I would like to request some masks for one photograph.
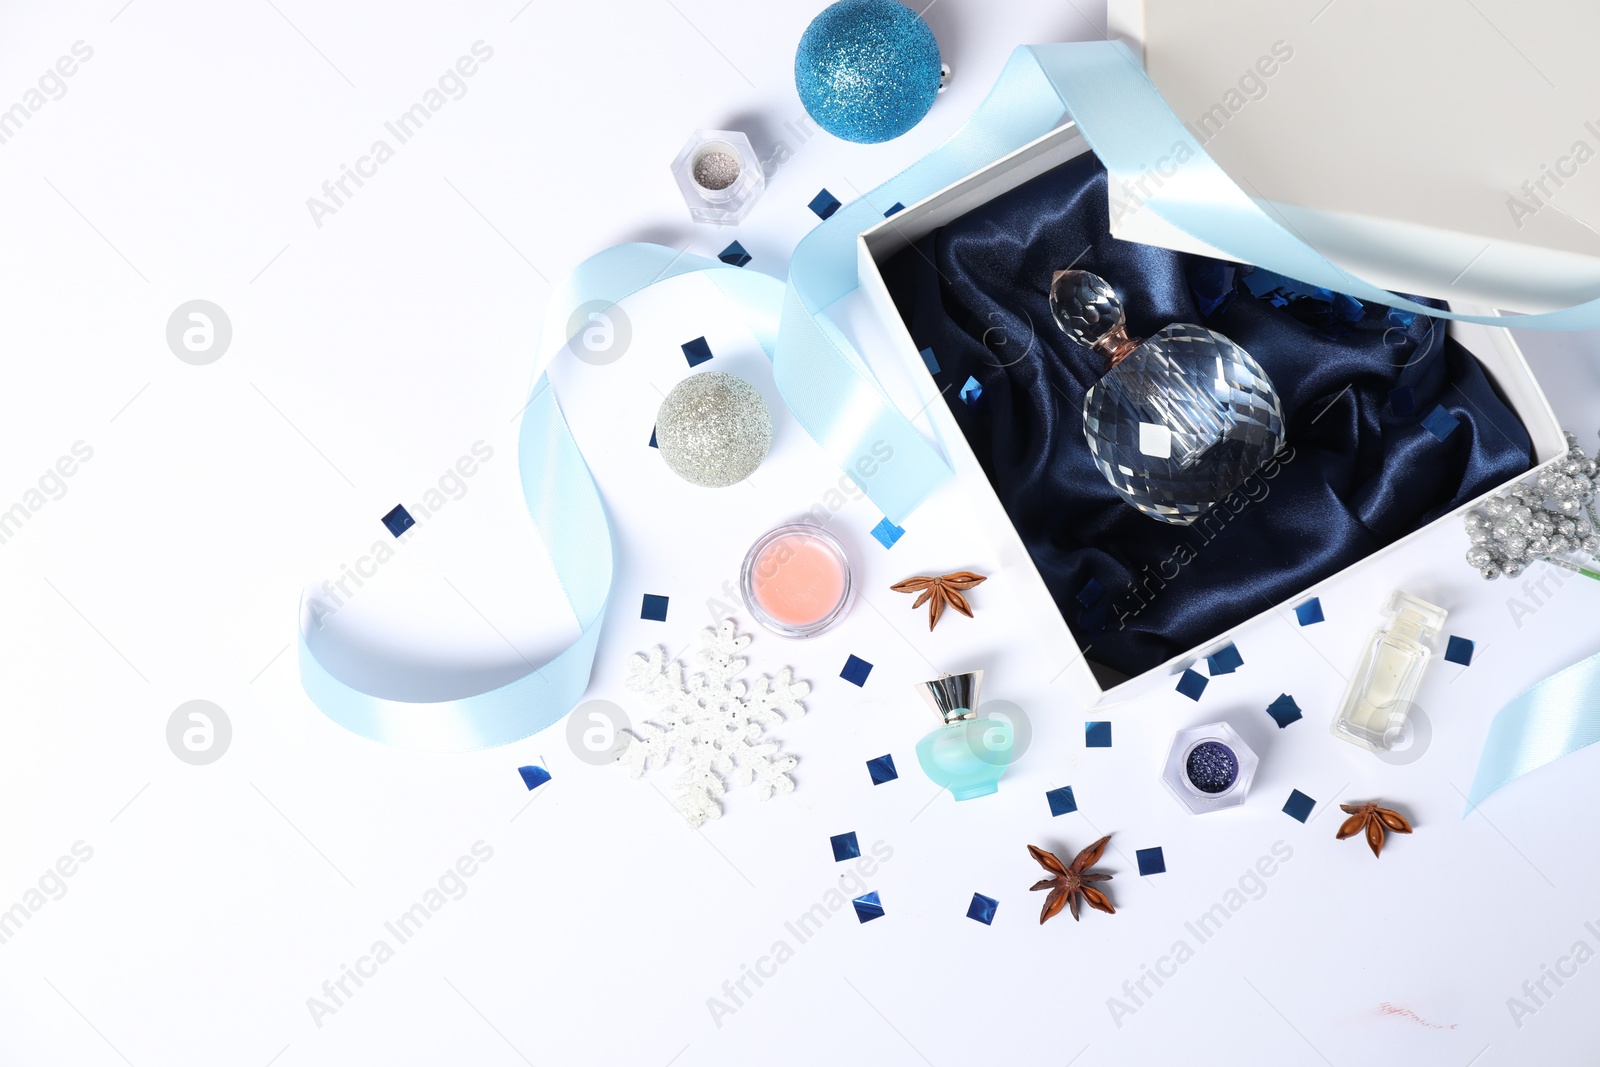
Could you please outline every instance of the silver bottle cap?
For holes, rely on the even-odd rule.
[[[943,675],[936,679],[917,684],[916,689],[946,725],[977,718],[976,710],[984,671],[979,670],[964,673]]]

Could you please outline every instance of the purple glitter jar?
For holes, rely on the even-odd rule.
[[[1193,815],[1218,811],[1245,803],[1259,763],[1257,755],[1237,732],[1226,722],[1216,722],[1180,730],[1174,735],[1162,774],[1162,782],[1177,801]]]

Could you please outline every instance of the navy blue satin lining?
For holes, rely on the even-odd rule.
[[[947,402],[1081,645],[1094,646],[1089,658],[1128,675],[1145,671],[1277,604],[1531,467],[1529,434],[1470,353],[1446,335],[1444,323],[1305,289],[1262,272],[1109,237],[1104,169],[1087,153],[966,214],[888,260],[882,273],[917,345],[934,349]],[[1122,501],[1094,468],[1080,425],[1083,394],[1105,370],[1098,356],[1068,341],[1051,320],[1047,292],[1053,272],[1071,265],[1111,280],[1129,309],[1129,334],[1142,338],[1173,322],[1197,322],[1229,336],[1262,364],[1283,397],[1291,453],[1193,526],[1175,527],[1147,518]],[[1441,443],[1421,422],[1441,403],[1461,424]],[[982,398],[970,406],[958,396],[969,375],[982,385]],[[1106,592],[1086,607],[1077,599],[1093,578]]]

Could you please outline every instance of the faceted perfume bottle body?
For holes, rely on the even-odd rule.
[[[917,743],[916,750],[919,762],[926,775],[937,785],[949,789],[957,802],[997,792],[999,780],[1012,759],[1014,737],[1012,725],[1002,719],[967,719],[936,728]]]
[[[1179,525],[1192,523],[1272,459],[1285,443],[1282,404],[1270,379],[1249,353],[1221,334],[1193,324],[1171,324],[1141,343],[1126,337],[1122,304],[1108,283],[1087,271],[1062,271],[1052,281],[1051,306],[1058,324],[1072,339],[1105,354],[1112,367],[1084,396],[1083,429],[1097,468],[1124,499],[1152,518]]]
[[[1427,643],[1440,631],[1448,615],[1443,609],[1397,590],[1385,608],[1392,621],[1370,637],[1330,730],[1337,736],[1375,752],[1391,751],[1402,734],[1432,650]]]

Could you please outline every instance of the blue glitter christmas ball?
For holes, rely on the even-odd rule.
[[[938,92],[941,75],[941,59],[935,36],[920,16],[897,0],[841,0],[824,10],[808,27],[801,40],[795,62],[796,85],[804,108],[820,127],[842,139],[858,143],[880,143],[906,133],[928,113]]]

